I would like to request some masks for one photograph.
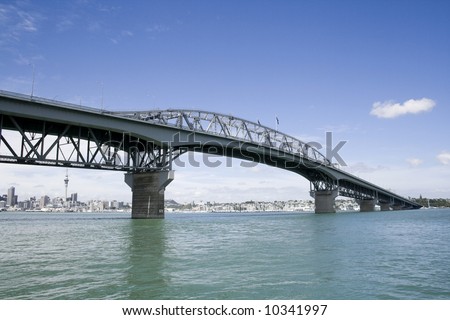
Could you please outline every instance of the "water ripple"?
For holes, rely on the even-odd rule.
[[[333,215],[248,213],[240,214],[168,214],[165,220],[132,220],[125,214],[52,214],[4,213],[0,214],[0,230],[2,237],[0,269],[0,299],[450,299],[450,251],[448,245],[450,238],[450,210],[431,210],[426,212],[418,211],[337,214]]]

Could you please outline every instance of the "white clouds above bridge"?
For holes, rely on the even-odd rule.
[[[418,100],[412,99],[408,100],[402,103],[397,103],[392,101],[378,102],[374,103],[370,114],[379,118],[395,118],[403,115],[410,114],[416,114],[424,112],[431,111],[435,107],[436,103],[431,99],[427,98],[417,99]]]
[[[450,163],[450,152],[441,152],[437,157],[438,161],[443,164],[445,165],[449,165]]]

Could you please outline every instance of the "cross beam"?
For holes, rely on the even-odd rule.
[[[0,162],[10,163],[60,166],[139,172],[157,170],[170,170],[173,159],[181,155],[184,151],[177,148],[159,145],[136,137],[129,133],[117,132],[86,127],[44,121],[32,122],[28,119],[24,118],[0,114]]]

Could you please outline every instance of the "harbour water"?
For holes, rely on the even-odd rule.
[[[295,299],[450,299],[450,209],[360,213],[342,213],[317,215],[310,213],[242,213],[166,214],[165,220],[132,220],[129,213],[0,213],[0,299]]]

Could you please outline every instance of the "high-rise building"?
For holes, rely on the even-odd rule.
[[[10,187],[8,190],[7,202],[7,206],[11,206],[11,207],[15,205],[16,204],[15,201],[16,200],[15,193],[15,187]]]
[[[66,175],[64,180],[65,184],[65,201],[66,203],[68,198],[67,196],[67,192],[69,180],[68,175],[68,169],[66,169]]]
[[[46,205],[50,203],[50,197],[46,196],[42,196],[40,200],[40,208],[44,208]]]

